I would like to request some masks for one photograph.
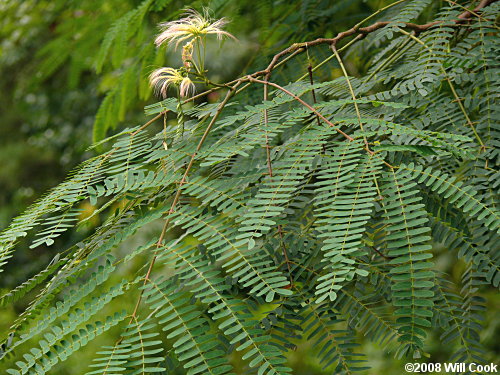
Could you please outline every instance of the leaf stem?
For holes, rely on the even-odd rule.
[[[364,129],[362,123],[360,111],[357,102],[356,96],[345,67],[339,54],[334,44],[331,48],[340,66],[345,78],[349,88],[350,93],[352,98],[359,124],[361,130],[364,134]],[[369,145],[367,139],[365,135],[363,135],[363,139],[365,144],[366,149],[371,155],[374,152],[370,150]]]
[[[470,118],[463,104],[461,99],[458,95],[451,80],[442,65],[440,63],[440,69],[448,83],[455,99],[459,106],[468,124],[471,128],[476,138],[480,144],[481,151],[483,151],[487,148],[479,135],[476,130],[473,123]],[[405,35],[409,36],[410,38],[414,40],[428,50],[433,55],[432,49],[424,42],[416,36],[398,27],[398,30]]]
[[[283,237],[283,232],[282,227],[279,223],[278,227],[278,231],[280,238],[280,243],[282,247],[283,251],[283,255],[286,263],[287,265],[290,281],[290,286],[292,289],[293,285],[293,281],[291,269],[286,247]]]
[[[189,163],[179,184],[179,186],[175,195],[168,213],[168,215],[173,213],[181,195],[182,189],[188,174],[194,163],[195,157],[201,148],[214,124],[225,106],[229,100],[234,94],[234,90],[239,86],[240,82],[238,82],[233,86],[231,87],[223,101],[220,104],[215,114],[212,118],[197,146],[195,151],[192,155]],[[170,223],[170,215],[165,222],[158,240],[156,244],[156,248],[155,253],[151,261],[150,261],[148,269],[144,279],[144,286],[150,280],[150,276],[157,257],[157,250],[161,247],[169,225]],[[144,290],[142,290],[138,298],[132,314],[130,322],[132,322],[136,315],[141,302]]]

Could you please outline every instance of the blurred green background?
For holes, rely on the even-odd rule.
[[[330,37],[350,27],[393,1],[379,0],[256,1],[251,0],[204,1],[72,0],[3,0],[0,4],[0,226],[4,229],[12,219],[46,191],[60,182],[80,162],[96,154],[96,150],[87,150],[93,139],[112,134],[128,126],[134,126],[145,121],[144,106],[155,101],[147,84],[147,75],[158,66],[176,66],[179,58],[167,54],[164,49],[156,50],[153,44],[158,22],[176,19],[185,7],[199,9],[206,5],[216,17],[227,17],[231,22],[226,28],[240,40],[237,44],[226,42],[216,54],[207,58],[212,79],[223,83],[245,73],[264,68],[274,54],[292,43],[323,37]],[[14,287],[30,277],[54,256],[50,250],[42,247],[32,250],[21,244],[14,260],[2,275],[0,288],[5,289]],[[482,338],[490,358],[498,358],[500,342],[500,302],[496,295],[485,295],[488,301]],[[407,360],[395,360],[390,352],[382,355],[381,348],[367,342],[361,349],[367,354],[372,368],[369,374],[399,374]],[[309,355],[317,349],[305,340],[290,355],[290,364],[297,374],[308,375],[333,373],[322,369]],[[56,370],[56,374],[80,374],[85,372],[94,351],[84,351],[76,354]],[[436,264],[442,270],[456,276],[465,266],[450,252],[441,252]],[[287,82],[306,72],[308,62],[305,57],[274,78]],[[351,53],[346,56],[346,64],[351,74],[361,76],[366,69],[366,57]],[[446,362],[452,349],[440,347],[431,335],[427,343],[434,362]],[[68,233],[57,240],[60,248],[77,240],[100,222],[98,217],[79,232]],[[26,306],[16,305],[0,311],[0,332],[7,332],[7,323]],[[311,63],[319,62],[328,54],[328,50],[319,48],[309,54]],[[114,27],[116,35],[105,54],[101,46],[109,29]],[[420,18],[427,20],[443,2],[436,0]],[[126,53],[120,55],[113,50],[113,43],[127,44]],[[336,69],[320,72],[329,79],[339,74]],[[93,212],[93,208],[89,203],[81,207],[85,216]],[[138,233],[133,240],[139,243],[146,237],[146,233]],[[96,121],[106,132],[92,133]],[[243,364],[234,359],[236,370],[244,371]],[[109,342],[104,334],[97,343]]]

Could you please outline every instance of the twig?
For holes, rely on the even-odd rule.
[[[247,76],[247,79],[251,82],[261,83],[262,84],[272,86],[284,92],[299,102],[317,115],[325,122],[339,133],[343,135],[348,140],[352,141],[355,139],[350,136],[341,130],[337,127],[314,108],[294,94],[288,90],[279,85],[272,82],[265,81],[254,78],[251,76]]]
[[[240,82],[238,82],[233,86],[231,87],[223,101],[220,104],[215,114],[207,127],[194,152],[191,157],[190,161],[179,184],[179,186],[173,200],[170,208],[168,212],[168,216],[163,227],[156,245],[156,251],[150,263],[144,279],[144,286],[148,281],[157,257],[157,250],[161,247],[169,225],[170,223],[170,216],[174,211],[177,204],[180,198],[182,187],[186,180],[188,174],[194,163],[195,157],[201,148],[214,124],[225,106],[233,94],[235,89],[239,86]],[[130,322],[136,317],[142,298],[144,290],[142,290],[137,300],[133,313],[132,313]]]
[[[308,70],[309,77],[311,86],[314,86],[313,74],[312,65],[309,63],[307,68]],[[311,90],[313,101],[314,104],[317,104],[317,101],[315,91],[313,87]],[[318,121],[319,123],[319,118]]]
[[[305,106],[320,117],[320,118],[330,126],[334,128],[337,132],[341,134],[350,141],[354,141],[354,138],[350,136],[341,130],[337,127],[314,108],[294,94],[281,86],[272,82],[268,82],[257,79],[247,75],[247,79],[251,82],[261,83],[262,84],[272,86],[282,91],[291,96],[296,100]],[[383,163],[391,169],[395,169],[396,168],[384,160],[383,159]],[[374,155],[375,153],[367,147],[364,148],[370,155]]]
[[[161,112],[156,116],[144,124],[142,126],[132,133],[130,134],[133,136],[134,136],[146,128],[154,122],[160,118],[165,115],[170,111],[168,109]]]
[[[356,34],[356,37],[337,51],[340,52],[347,47],[371,33],[389,25],[392,22],[384,21],[380,21],[366,27],[361,28],[360,25],[370,19],[375,15],[406,0],[399,0],[379,10],[348,30],[339,33],[333,38],[319,38],[312,41],[301,43],[294,43],[289,47],[275,55],[266,69],[255,72],[247,76],[236,79],[227,83],[227,86],[248,80],[248,77],[256,78],[264,76],[293,57],[305,51],[307,47],[323,44],[335,45],[342,40],[348,37]],[[457,17],[450,26],[458,25],[463,23],[473,15],[477,16],[479,11],[483,8],[499,0],[483,0],[472,10],[466,10]],[[434,21],[424,24],[404,23],[404,28],[410,29],[418,33],[425,31],[435,26],[443,23],[445,21]],[[208,90],[185,100],[183,104],[225,87],[222,85]],[[132,134],[134,135],[147,127],[163,115],[169,111],[165,110],[142,126]],[[335,56],[332,55],[314,68],[313,72]],[[285,55],[291,55],[281,61],[278,61]],[[307,76],[307,74],[299,78],[300,80]],[[241,90],[247,87],[247,84]]]
[[[361,131],[364,133],[364,129],[362,123],[361,116],[354,90],[351,84],[348,74],[340,56],[334,44],[330,47],[333,50],[334,54],[337,59],[348,85],[351,96],[352,96],[353,102],[358,120]],[[365,145],[367,151],[371,154],[374,152],[370,150],[368,142],[366,137],[363,133],[363,138]]]
[[[477,17],[481,17],[478,13],[478,11],[487,6],[497,1],[498,0],[483,0],[472,10],[467,9],[457,17],[461,20],[464,20],[469,18],[473,15]]]
[[[451,4],[461,8],[465,10],[463,11],[467,11],[469,12],[476,17],[483,21],[487,21],[486,19],[479,14],[477,13],[473,10],[471,10],[460,4],[452,0],[444,0]],[[495,24],[495,28],[499,29],[498,28]]]
[[[486,147],[474,126],[474,125],[469,116],[462,102],[455,89],[453,84],[441,63],[440,68],[444,76],[447,81],[454,96],[456,101],[458,104],[468,124],[471,128],[476,138],[480,144],[481,151],[485,151]],[[400,32],[408,36],[414,40],[432,53],[432,49],[428,46],[419,38],[409,33],[402,29],[398,28]]]
[[[289,47],[275,55],[266,69],[252,74],[253,77],[260,76],[267,73],[273,69],[280,59],[282,57],[305,47],[306,45],[310,47],[322,44],[336,45],[339,42],[347,37],[354,35],[360,39],[373,32],[392,24],[392,22],[386,21],[378,21],[367,27],[359,27],[360,23],[345,31],[338,34],[333,38],[319,38],[312,41],[301,43],[294,43]],[[466,10],[458,16],[456,20],[452,21],[451,26],[460,25],[469,19],[473,14],[472,12],[476,13],[485,7],[499,0],[482,0],[473,11]],[[424,24],[418,24],[405,22],[403,27],[410,30],[420,33],[440,24],[444,24],[444,21],[434,21]]]
[[[337,50],[339,51],[337,52],[341,52],[349,47],[353,44],[360,40],[364,37],[363,35],[359,34],[354,38],[350,41]],[[331,55],[325,59],[320,63],[313,68],[312,71],[313,73],[336,56],[332,55]],[[296,81],[299,81],[304,79],[307,75],[307,73],[297,79]]]
[[[382,253],[377,249],[373,246],[371,246],[372,249],[382,257],[388,260],[393,259],[393,258],[387,256]]]
[[[316,104],[317,104],[316,93],[315,94],[313,75],[313,68],[312,66],[310,57],[308,52],[307,45],[306,46],[306,51],[308,60],[308,64],[307,68],[309,77],[309,80],[312,87],[311,91],[312,95],[313,103]],[[320,125],[320,120],[318,116],[316,114],[316,117],[318,125]],[[324,150],[324,146],[323,144],[323,148]]]

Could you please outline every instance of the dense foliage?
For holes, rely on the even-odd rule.
[[[370,372],[362,335],[396,358],[435,360],[429,353],[429,337],[452,350],[445,362],[487,362],[496,358],[481,343],[487,294],[496,300],[500,283],[498,187],[499,85],[497,75],[498,1],[461,2],[395,1],[334,35],[320,28],[348,2],[302,1],[301,11],[281,2],[258,2],[260,14],[272,14],[270,30],[285,19],[300,26],[285,33],[286,50],[257,53],[245,69],[232,68],[239,58],[228,52],[244,41],[225,40],[221,47],[212,34],[196,33],[214,25],[209,20],[155,48],[150,14],[164,10],[168,2],[145,0],[114,22],[104,37],[76,50],[93,56],[96,42],[101,45],[93,63],[97,70],[110,69],[109,89],[93,123],[97,154],[82,163],[66,180],[39,199],[0,234],[0,268],[7,274],[20,246],[54,248],[52,260],[34,276],[0,297],[2,307],[25,301],[24,311],[12,320],[2,340],[1,364],[10,375],[56,373],[59,365],[75,353],[92,352],[92,367],[73,370],[79,374],[143,374],[148,373],[227,374],[234,373],[289,374],[289,355],[305,340],[315,347],[309,352],[327,373]],[[144,108],[151,120],[103,139],[138,101],[150,97],[147,76],[154,68],[161,68],[152,80],[167,98]],[[72,57],[64,33],[43,51],[48,57],[40,72],[51,75]],[[437,261],[451,253],[465,264],[451,275]],[[59,239],[76,226],[83,234],[63,249]],[[220,70],[232,70],[242,75],[224,84]],[[84,34],[89,26],[86,9],[78,21]],[[180,69],[161,70],[167,48],[169,64]],[[198,93],[191,97],[185,87],[195,81]],[[70,68],[74,78],[79,76],[78,66]],[[82,216],[82,204],[93,208]],[[308,30],[307,22],[323,25]],[[262,39],[275,34],[264,30]],[[183,22],[193,27],[193,17]],[[241,39],[237,27],[230,31]],[[108,342],[98,341],[104,332]]]

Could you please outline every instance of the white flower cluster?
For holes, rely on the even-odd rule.
[[[215,34],[219,40],[225,37],[236,39],[233,35],[221,29],[228,23],[224,18],[217,20],[212,20],[206,11],[203,15],[193,10],[188,10],[184,17],[178,20],[160,24],[162,31],[155,40],[155,44],[159,46],[166,42],[170,44],[175,43],[176,50],[180,43],[185,42],[182,51],[182,60],[184,66],[178,69],[167,67],[157,69],[150,74],[150,84],[154,88],[156,93],[161,94],[164,98],[167,97],[167,90],[172,85],[178,87],[180,97],[188,97],[194,95],[195,91],[195,86],[189,75],[193,66],[199,75],[203,75],[203,71],[204,61],[198,61],[197,65],[193,57],[194,44],[198,43],[198,59],[203,60],[200,51],[201,48],[205,48],[204,43],[204,37],[209,34]]]

